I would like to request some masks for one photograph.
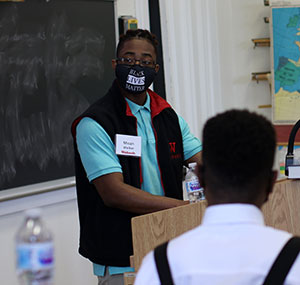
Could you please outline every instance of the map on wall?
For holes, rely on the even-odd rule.
[[[292,124],[300,119],[300,7],[280,7],[276,8],[272,8],[272,19],[273,63],[273,115],[273,122],[279,124]]]

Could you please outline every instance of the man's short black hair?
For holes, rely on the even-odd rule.
[[[148,40],[153,46],[155,50],[155,54],[157,55],[157,50],[158,42],[155,35],[147,30],[140,29],[137,29],[133,30],[127,30],[127,32],[126,33],[121,35],[119,39],[119,42],[117,46],[116,55],[118,58],[120,50],[123,48],[125,42],[129,40],[135,39],[135,38]]]
[[[271,122],[261,115],[245,110],[231,110],[220,114],[208,120],[204,126],[203,135],[203,168],[205,180],[205,184],[209,187],[209,192],[221,199],[234,198],[240,201],[250,202],[256,198],[261,187],[268,182],[272,170],[276,145],[276,136],[275,131]]]

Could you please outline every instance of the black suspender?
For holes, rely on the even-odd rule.
[[[280,285],[284,284],[285,279],[288,274],[300,251],[300,237],[291,237],[285,245],[277,257],[272,266],[267,276],[264,281],[263,285]],[[174,284],[167,257],[167,250],[168,242],[166,242],[161,245],[155,248],[154,253],[155,261],[159,277],[162,285],[172,285]]]
[[[300,237],[291,237],[285,245],[274,262],[263,284],[264,285],[279,285],[283,284],[294,262],[297,257],[300,250]]]
[[[161,283],[161,285],[172,285],[174,284],[168,261],[167,255],[167,251],[168,241],[164,243],[155,248],[154,253],[155,260],[157,269]]]

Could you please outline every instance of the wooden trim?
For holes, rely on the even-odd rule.
[[[290,134],[292,129],[294,125],[274,125],[277,137],[277,144],[280,145],[287,145],[288,143]],[[300,145],[300,132],[297,132],[294,145]]]

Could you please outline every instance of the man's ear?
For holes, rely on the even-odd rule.
[[[112,59],[112,69],[115,70],[117,63],[116,59]]]
[[[278,171],[276,170],[272,170],[271,172],[269,185],[267,190],[268,196],[271,192],[272,193],[274,185],[276,182],[278,174]]]
[[[270,178],[269,176],[269,180],[266,190],[266,197],[265,202],[267,202],[270,194],[272,193],[274,185],[276,182],[278,174],[278,171],[271,171]]]
[[[158,73],[160,67],[159,64],[156,64],[155,67],[155,72]]]

